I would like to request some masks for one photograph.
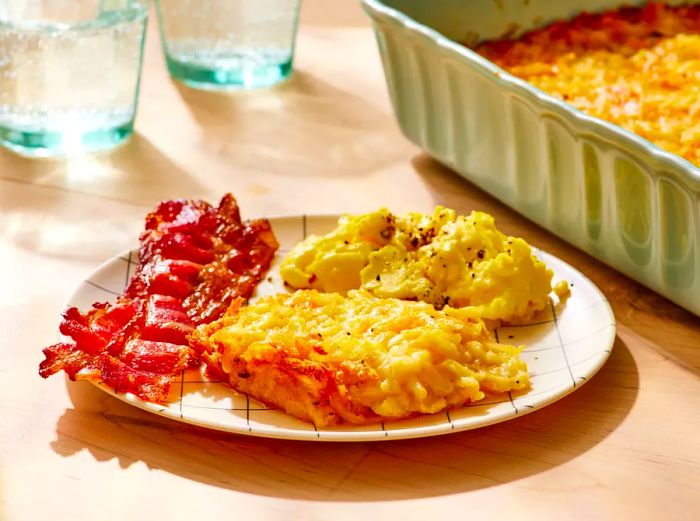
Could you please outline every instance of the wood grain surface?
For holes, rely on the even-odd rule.
[[[153,22],[149,30],[136,132],[130,142],[115,151],[67,160],[29,160],[0,150],[0,318],[3,333],[0,354],[0,520],[163,520],[228,518],[272,520],[441,519],[698,519],[700,500],[700,319],[552,236],[424,155],[401,135],[393,117],[372,31],[356,2],[315,0],[304,3],[294,78],[282,86],[257,92],[226,94],[193,91],[169,80]],[[99,263],[134,244],[145,212],[159,200],[175,197],[202,197],[216,201],[225,191],[235,192],[246,216],[372,210],[385,205],[397,211],[427,211],[439,203],[466,212],[476,208],[493,213],[503,231],[521,236],[583,271],[609,298],[619,324],[611,359],[592,380],[570,396],[536,413],[491,427],[429,439],[357,444],[328,444],[268,440],[218,433],[153,416],[112,398],[87,383],[69,383],[60,375],[45,381],[36,374],[42,347],[56,340],[59,313],[72,289]]]

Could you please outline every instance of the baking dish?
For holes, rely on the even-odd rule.
[[[691,163],[618,126],[587,115],[510,74],[463,45],[510,35],[515,36],[554,20],[570,18],[582,11],[601,11],[646,1],[566,0],[363,0],[364,8],[373,21],[392,103],[400,126],[406,136],[437,159],[517,211],[576,246],[700,316],[700,169]]]

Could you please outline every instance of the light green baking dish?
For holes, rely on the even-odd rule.
[[[458,42],[474,42],[520,33],[557,19],[567,19],[584,10],[593,11],[616,8],[624,3],[617,0],[363,0],[364,7],[373,21],[393,107],[403,132],[408,138],[439,160],[536,223],[700,316],[700,169],[677,155],[665,151],[642,138],[619,127],[583,113],[504,71]],[[625,5],[646,3],[627,0]]]

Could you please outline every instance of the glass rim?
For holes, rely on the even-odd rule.
[[[33,32],[50,33],[63,33],[81,31],[88,31],[116,26],[141,20],[147,20],[149,10],[147,1],[139,0],[129,0],[123,8],[103,10],[93,18],[71,22],[61,22],[42,19],[15,21],[0,18],[0,29],[9,29],[29,33]]]

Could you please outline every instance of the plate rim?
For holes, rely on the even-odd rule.
[[[103,392],[137,408],[170,420],[216,431],[263,438],[302,441],[345,442],[385,441],[431,437],[482,428],[523,416],[548,406],[562,399],[586,384],[603,367],[610,357],[617,334],[617,321],[610,303],[598,286],[577,268],[555,255],[534,246],[528,242],[534,253],[543,256],[548,268],[552,269],[546,258],[553,259],[556,263],[560,263],[588,284],[602,303],[610,321],[606,336],[599,342],[608,352],[597,361],[586,374],[586,379],[577,383],[560,385],[546,390],[546,397],[534,407],[511,411],[504,411],[490,416],[479,422],[457,426],[451,421],[388,431],[384,430],[350,431],[339,428],[318,430],[314,425],[313,430],[297,430],[287,427],[242,427],[226,425],[212,421],[177,415],[166,405],[143,401],[131,393],[119,393],[103,382],[87,381]],[[79,282],[68,298],[64,308],[72,305],[92,276],[108,268],[117,260],[124,260],[139,251],[139,247],[122,251],[105,260],[89,271],[86,277]],[[339,218],[342,214],[322,213],[256,217],[270,220],[274,230],[274,221],[312,218],[325,219]],[[451,408],[433,414],[442,415],[459,408]],[[413,418],[433,415],[417,415]],[[275,410],[279,413],[286,414],[282,411]]]

